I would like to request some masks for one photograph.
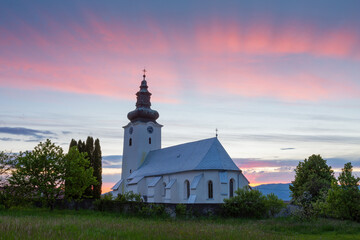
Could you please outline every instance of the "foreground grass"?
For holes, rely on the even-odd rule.
[[[300,222],[289,218],[281,219],[254,220],[238,219],[219,219],[181,220],[144,218],[124,216],[112,213],[108,213],[89,211],[80,211],[58,210],[51,212],[45,209],[27,209],[23,210],[14,210],[0,211],[0,239],[197,239],[265,239],[269,240],[274,239],[360,239],[360,224],[354,222],[325,219],[320,219],[309,222]]]

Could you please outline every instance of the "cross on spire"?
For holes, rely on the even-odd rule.
[[[216,133],[216,137],[218,137],[218,129],[217,128],[215,129]]]
[[[146,72],[147,72],[144,66],[143,73],[143,77],[144,81],[146,77]]]

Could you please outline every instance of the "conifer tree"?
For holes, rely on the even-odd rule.
[[[96,179],[97,180],[97,184],[89,186],[85,191],[86,192],[82,195],[85,197],[99,199],[101,194],[102,178],[102,165],[101,160],[102,162],[101,151],[100,143],[99,139],[96,139],[95,144],[93,137],[88,136],[85,143],[85,140],[84,142],[80,140],[77,143],[73,138],[71,142],[69,149],[74,146],[77,146],[80,153],[86,153],[86,159],[88,159],[90,164],[89,167],[92,167],[94,170],[93,175]]]
[[[102,177],[102,157],[100,143],[99,139],[96,139],[95,142],[95,146],[93,154],[94,164],[93,169],[94,167],[94,176],[98,182],[98,184],[93,186],[93,196],[95,199],[99,199],[101,195]]]
[[[78,145],[75,139],[72,139],[69,146],[69,151],[72,147],[77,146],[78,146]]]

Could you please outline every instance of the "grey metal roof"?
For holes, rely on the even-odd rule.
[[[122,179],[118,181],[111,189],[116,191],[117,190],[118,190],[120,186],[123,181],[123,179]]]
[[[128,177],[131,179],[143,176],[157,176],[172,173],[196,170],[229,170],[240,171],[225,150],[217,138],[212,138],[178,145],[149,152],[146,157],[144,163]]]

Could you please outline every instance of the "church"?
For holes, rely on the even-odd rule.
[[[134,111],[129,112],[127,116],[130,121],[124,128],[124,138],[122,168],[121,178],[111,189],[114,196],[129,191],[140,194],[146,202],[159,203],[223,203],[224,198],[228,198],[234,196],[235,189],[247,186],[249,182],[236,165],[221,144],[217,137],[187,143],[165,148],[161,148],[161,130],[163,126],[156,121],[159,117],[159,113],[151,108],[151,104],[150,100],[151,94],[148,90],[145,72],[140,86],[140,90],[136,93],[137,98],[136,107]]]

